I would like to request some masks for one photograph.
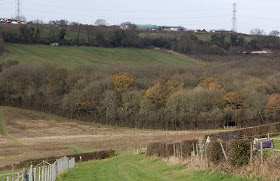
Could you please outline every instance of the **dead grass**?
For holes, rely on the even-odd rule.
[[[51,116],[47,114],[39,113],[21,109],[8,107],[1,107],[4,113],[8,133],[20,141],[29,145],[27,146],[19,145],[3,136],[0,136],[1,147],[0,152],[0,164],[6,164],[15,163],[19,161],[31,159],[37,159],[55,156],[62,156],[66,154],[72,154],[76,151],[66,146],[69,145],[97,150],[112,149],[123,150],[135,148],[140,146],[145,147],[149,142],[162,141],[178,141],[195,138],[202,139],[207,134],[215,132],[216,131],[163,131],[143,130],[108,127],[102,127],[93,123],[81,123],[78,121],[68,120],[64,118],[62,122],[59,117]]]

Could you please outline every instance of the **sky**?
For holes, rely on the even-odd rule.
[[[105,19],[109,25],[117,25],[123,22],[129,21],[136,24],[147,24],[173,26],[182,26],[188,29],[204,29],[208,30],[215,29],[221,29],[232,30],[232,4],[237,2],[237,31],[241,33],[249,33],[251,29],[258,28],[263,29],[268,35],[271,30],[280,30],[280,13],[279,9],[280,5],[280,0],[77,0],[46,0],[42,1],[38,0],[21,0],[21,14],[29,20],[33,20],[38,19],[48,23],[51,20],[58,20],[65,19],[71,22],[77,22],[85,24],[94,24],[97,19]],[[0,18],[10,18],[16,16],[16,7],[17,0],[0,0]]]

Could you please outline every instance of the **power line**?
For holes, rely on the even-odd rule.
[[[232,26],[232,30],[233,32],[237,32],[237,5],[235,2],[233,5],[233,11]]]
[[[241,16],[237,15],[240,17],[248,18],[253,19],[267,20],[274,21],[280,21],[279,19],[274,19],[266,18],[252,17],[245,16]]]
[[[185,17],[181,16],[173,17],[146,17],[148,18],[142,17],[135,17],[132,19],[191,19],[208,18],[229,16],[225,14],[222,15],[205,16],[195,16]],[[101,16],[97,16],[87,15],[77,14],[67,13],[57,12],[45,11],[30,9],[26,9],[33,12],[35,11],[39,11],[41,14],[42,12],[54,14],[69,15],[84,17],[94,18],[98,17],[99,18],[105,18],[112,19],[110,18],[119,19],[121,18],[128,19],[132,17],[119,17],[113,16],[115,17]]]
[[[21,0],[17,0],[16,7],[17,5],[16,14],[17,15],[16,18],[18,20],[19,20],[21,15]]]
[[[83,9],[79,8],[63,7],[64,11],[65,9],[74,10],[88,11],[95,12],[108,12],[125,13],[156,13],[154,12],[161,13],[159,12],[166,13],[185,13],[190,11],[194,11],[196,12],[201,11],[199,12],[211,11],[215,12],[219,11],[223,11],[227,10],[226,8],[208,9],[196,9],[190,8],[192,9],[176,10],[154,10],[156,9],[148,10],[140,10],[142,11],[136,10],[123,10],[105,9]],[[58,6],[53,6],[48,4],[48,5],[41,4],[37,2],[35,3],[32,4],[32,5],[45,7],[58,8]]]

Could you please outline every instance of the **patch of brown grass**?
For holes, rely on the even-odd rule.
[[[28,146],[22,146],[15,143],[0,135],[1,148],[0,151],[0,164],[15,163],[19,161],[37,159],[55,156],[61,156],[74,153],[74,151],[70,149],[60,146],[67,145],[74,145],[89,148],[96,150],[109,150],[107,149],[122,150],[136,148],[141,146],[146,147],[148,143],[159,141],[179,141],[196,138],[197,139],[202,139],[206,134],[210,134],[217,131],[169,131],[147,130],[142,130],[99,126],[93,123],[84,123],[77,121],[67,121],[67,119],[61,120],[47,114],[33,112],[21,109],[8,107],[2,107],[5,117],[7,129],[10,135],[23,142],[28,144]]]

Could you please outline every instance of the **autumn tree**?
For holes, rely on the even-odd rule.
[[[202,87],[213,90],[223,90],[222,86],[217,78],[211,77],[206,78],[202,77],[200,79],[199,85],[198,83],[197,87]]]
[[[239,109],[240,108],[242,104],[240,98],[240,96],[235,92],[230,92],[228,93],[223,96],[223,101],[224,99],[227,108],[235,109]]]
[[[152,100],[153,103],[159,107],[165,105],[166,100],[168,97],[168,96],[177,91],[183,88],[184,84],[176,81],[166,80],[162,79],[156,84],[148,89],[145,93],[144,98]]]
[[[279,119],[280,117],[280,94],[272,94],[269,99],[268,103],[266,105],[265,114],[268,120],[272,120],[275,121]]]
[[[132,85],[135,81],[135,80],[132,76],[127,73],[120,73],[118,74],[113,76],[113,82],[115,90],[120,91],[126,90],[127,89],[132,86]]]
[[[78,100],[76,107],[77,105],[77,110],[79,113],[83,112],[87,112],[92,110],[92,105],[91,101],[82,99],[80,97],[79,102]]]

